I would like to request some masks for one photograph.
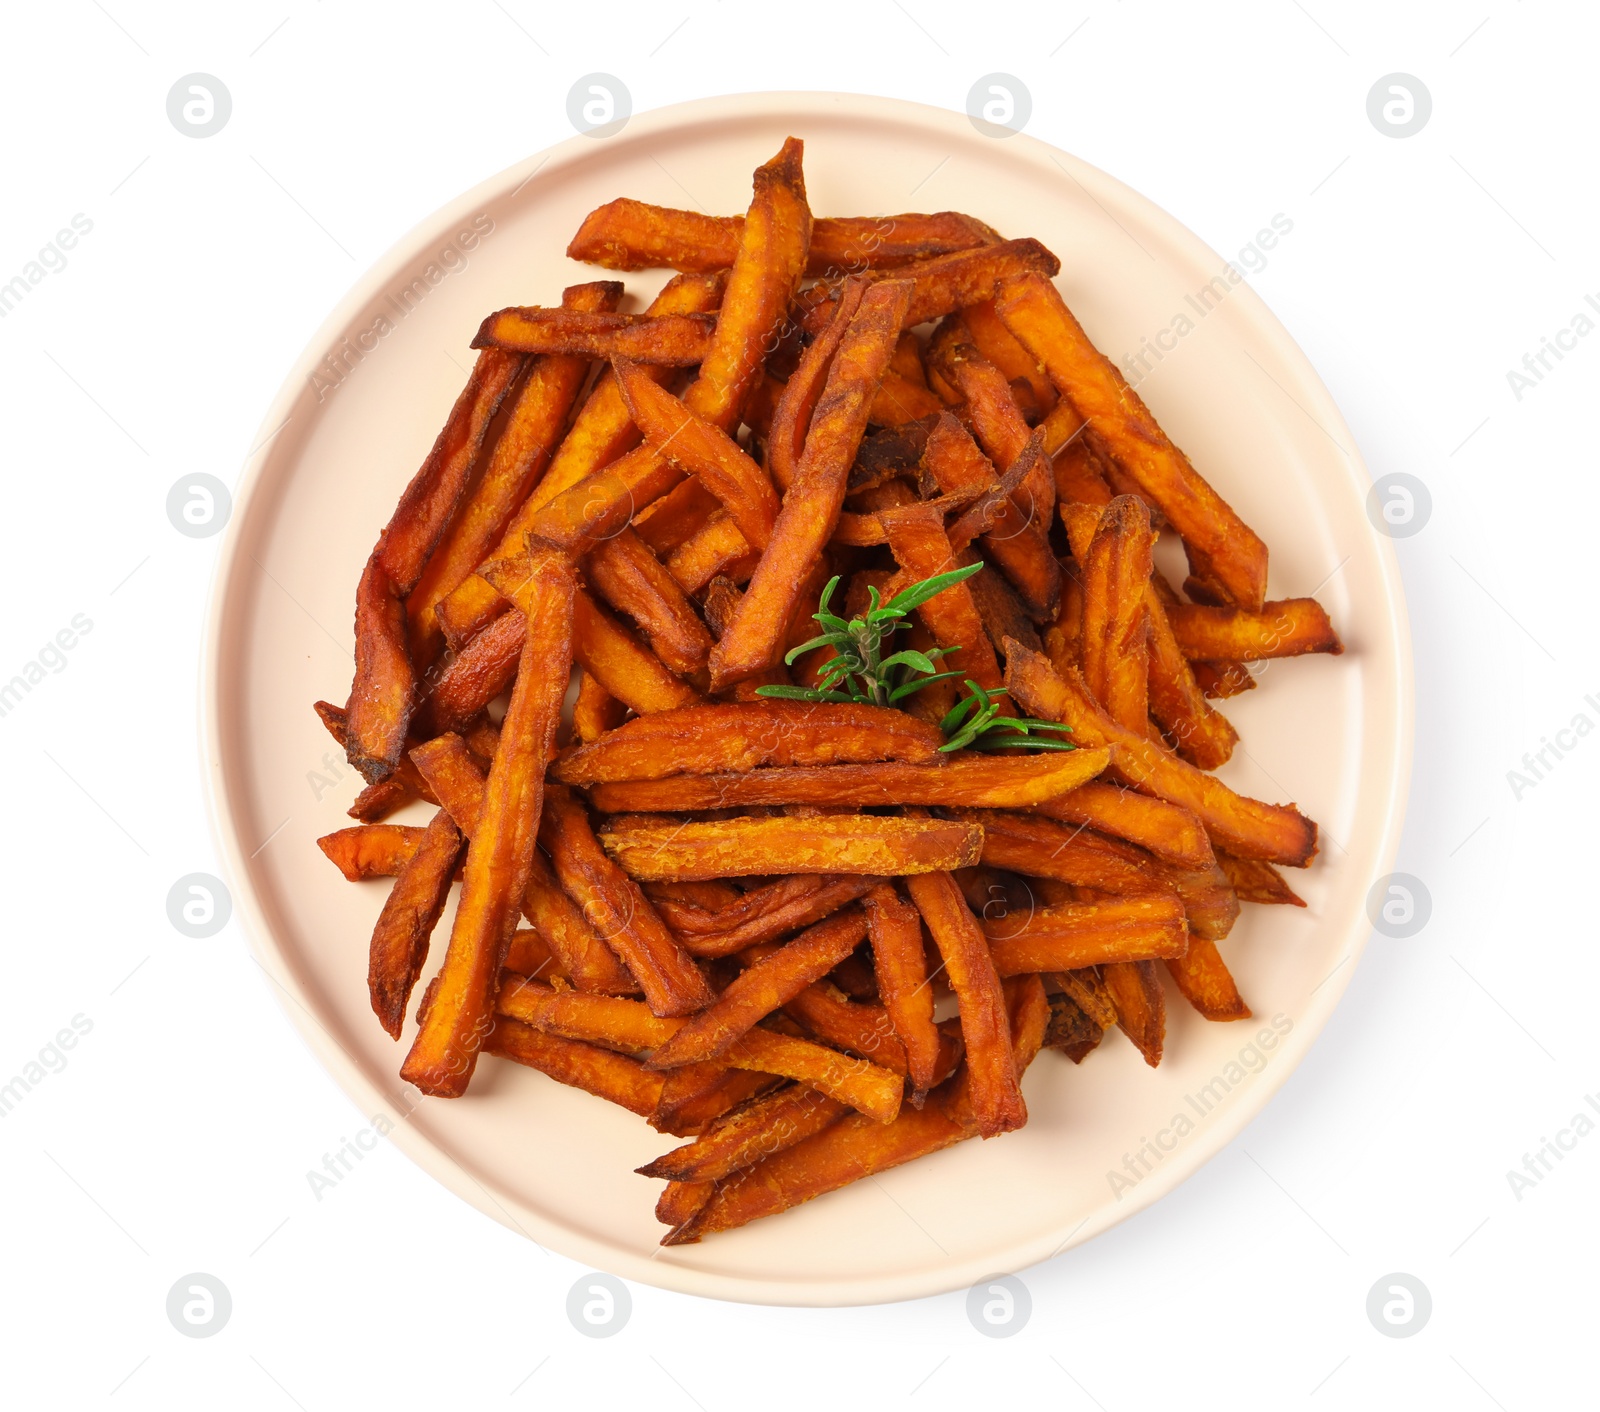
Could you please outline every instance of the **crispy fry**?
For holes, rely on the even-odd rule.
[[[1131,477],[1182,537],[1193,562],[1218,581],[1244,607],[1259,608],[1264,598],[1267,573],[1267,548],[1171,442],[1114,364],[1094,347],[1048,278],[1033,272],[1004,280],[994,303],[1001,320],[1041,364],[1066,401],[1086,420],[1094,446]]]
[[[526,621],[517,613],[507,613],[495,619],[465,646],[431,684],[425,713],[434,731],[457,731],[480,713],[509,686],[516,673],[520,655],[526,639]]]
[[[720,427],[702,417],[658,385],[638,365],[623,359],[613,361],[614,373],[632,416],[647,441],[660,453],[702,481],[726,508],[750,546],[765,549],[779,510],[779,501],[768,475]]]
[[[1084,1057],[1100,1044],[1104,1032],[1103,1027],[1088,1015],[1068,993],[1056,993],[1049,996],[1050,1020],[1045,1039],[1045,1047],[1058,1049],[1064,1052],[1076,1063],[1081,1063]]]
[[[1118,1023],[1150,1066],[1157,1067],[1162,1057],[1165,1033],[1165,1002],[1155,961],[1116,962],[1102,967],[1100,973],[1117,1011]]]
[[[882,1122],[891,1121],[899,1109],[903,1082],[890,1071],[858,1059],[852,1059],[810,1041],[781,1034],[758,1026],[740,1037],[720,1058],[727,1066],[795,1079]],[[642,1003],[569,991],[558,991],[532,983],[503,985],[499,1002],[502,1013],[551,1033],[636,1053],[649,1052],[668,1041],[685,1022],[677,1018],[657,1017]]]
[[[484,1045],[487,1051],[535,1069],[564,1084],[581,1089],[646,1117],[654,1113],[662,1084],[661,1075],[648,1070],[637,1061],[611,1051],[537,1030],[502,1015],[494,1019]]]
[[[580,313],[564,309],[513,307],[498,311],[485,319],[471,344],[475,348],[498,348],[526,354],[558,354],[607,359],[626,358],[658,366],[688,366],[702,363],[708,352],[716,319],[706,314],[657,315],[608,313]]]
[[[346,879],[353,882],[382,877],[396,877],[417,850],[426,831],[423,827],[383,824],[372,824],[342,829],[317,839],[318,847],[339,869]]]
[[[580,904],[586,919],[619,956],[642,990],[652,1010],[659,1015],[685,1015],[710,1003],[714,997],[703,976],[660,918],[638,886],[609,859],[596,841],[583,806],[564,785],[549,785],[540,836],[565,892]]]
[[[1216,769],[1227,762],[1239,737],[1226,717],[1209,705],[1192,669],[1181,650],[1170,623],[1171,606],[1163,603],[1152,587],[1147,587],[1146,606],[1149,659],[1148,687],[1150,713],[1181,758],[1202,769]]]
[[[528,978],[549,981],[554,977],[569,979],[552,950],[535,929],[523,927],[515,932],[508,947],[504,968]]]
[[[399,872],[373,931],[369,948],[369,997],[375,1014],[393,1039],[400,1038],[408,1000],[427,956],[431,934],[440,918],[464,843],[463,837],[446,811],[441,809],[427,827],[415,851]]]
[[[1114,746],[1116,768],[1141,787],[1196,814],[1216,841],[1236,855],[1306,867],[1316,852],[1316,826],[1291,806],[1270,805],[1238,795],[1218,780],[1186,764],[1163,747],[1121,727],[1095,705],[1081,685],[1056,672],[1044,657],[1017,646],[1007,654],[1007,685],[1026,710],[1042,719],[1062,721],[1074,727],[1074,739],[1082,746]]]
[[[1226,1021],[1250,1018],[1252,1012],[1240,995],[1232,976],[1222,959],[1214,941],[1195,936],[1184,956],[1165,958],[1165,964],[1182,994],[1201,1015],[1211,1021]]]
[[[715,1122],[705,1133],[687,1145],[664,1155],[636,1171],[645,1176],[683,1182],[714,1182],[827,1128],[851,1111],[848,1106],[797,1083],[748,1102]]]
[[[1324,609],[1313,598],[1268,601],[1257,613],[1238,608],[1190,603],[1169,605],[1167,613],[1182,654],[1191,659],[1252,661],[1314,653],[1340,654],[1344,649]]]
[[[584,919],[578,908],[560,889],[537,850],[529,862],[528,879],[520,899],[523,914],[557,957],[561,970],[581,989],[612,993],[629,993],[635,988],[629,974]],[[415,749],[412,757],[464,835],[475,838],[487,794],[485,774],[459,737],[447,733]]]
[[[724,882],[652,882],[645,889],[674,930],[685,936],[715,935],[767,917],[819,891],[831,880],[824,876],[803,874],[779,879],[741,893]],[[681,894],[684,889],[705,889],[729,890],[733,894],[716,901],[694,897],[692,906]],[[669,891],[667,897],[660,896],[664,889]]]
[[[638,717],[591,745],[565,752],[552,767],[554,777],[570,784],[587,785],[611,781],[660,779],[673,774],[711,774],[721,771],[748,771],[765,766],[802,766],[894,760],[927,764],[940,759],[941,733],[897,711],[874,706],[760,699],[754,702],[714,704]]]
[[[828,972],[855,948],[866,935],[866,919],[859,909],[851,908],[816,924],[741,973],[723,991],[714,1003],[688,1020],[668,1042],[656,1050],[650,1061],[651,1067],[666,1068],[685,1063],[716,1059],[741,1035]]]
[[[940,646],[955,649],[949,663],[988,690],[998,689],[1002,683],[1000,667],[994,648],[984,632],[968,582],[956,583],[925,602],[915,611]],[[956,567],[939,511],[930,501],[879,513],[893,552],[905,575],[912,581],[925,579]],[[1001,701],[1001,714],[1010,714],[1009,701]]]
[[[868,421],[871,426],[896,427],[942,412],[944,403],[926,387],[910,380],[891,366],[886,371],[869,407]]]
[[[947,373],[966,401],[966,414],[985,452],[996,466],[1009,470],[1024,453],[1030,440],[1030,431],[1006,376],[969,344],[957,344],[952,350]],[[1043,539],[1054,515],[1055,489],[1052,464],[1043,454],[1044,434],[1038,433],[1040,454],[1030,465],[1019,491],[1018,507],[1028,516],[1034,534]]]
[[[1183,956],[1190,943],[1184,908],[1177,897],[1161,894],[1037,908],[1020,923],[1013,916],[984,921],[983,929],[989,940],[995,966],[1000,976],[1079,969],[1087,966]]]
[[[1059,272],[1060,260],[1035,239],[1020,239],[1000,242],[915,262],[885,273],[870,270],[856,277],[870,280],[907,279],[915,284],[911,299],[900,325],[906,329],[934,320],[975,302],[994,298],[1003,281],[1010,277],[1033,271],[1047,279]],[[838,297],[838,283],[821,282],[807,291],[802,301],[806,310],[801,320],[806,333],[818,333],[833,315],[832,305]]]
[[[807,569],[826,545],[841,509],[850,466],[865,429],[867,409],[891,354],[910,292],[904,281],[890,280],[875,285],[865,295],[836,352],[798,464],[770,540],[732,622],[711,653],[711,681],[714,692],[772,665]]]
[[[1240,900],[1263,904],[1284,904],[1302,907],[1308,905],[1293,890],[1273,865],[1258,859],[1242,858],[1218,849],[1216,860]]]
[[[791,137],[776,157],[755,172],[753,199],[744,223],[712,339],[696,379],[684,392],[684,404],[725,431],[731,431],[749,393],[762,377],[766,352],[794,294],[806,262],[812,225],[801,165],[803,145]],[[614,532],[638,510],[672,489],[684,475],[649,447],[641,447],[565,491],[541,510],[533,527],[542,537],[567,547],[590,545]]]
[[[602,684],[588,671],[580,671],[578,690],[573,709],[573,726],[575,735],[580,742],[591,743],[622,724],[627,714],[627,705],[610,694]]]
[[[621,271],[665,267],[688,271],[716,270],[734,263],[745,221],[741,216],[717,217],[620,198],[595,209],[587,216],[567,248],[568,258]],[[891,268],[936,255],[987,244],[997,239],[993,231],[972,217],[953,212],[867,217],[818,218],[813,226],[806,274],[823,277],[858,268]]]
[[[904,900],[890,883],[880,883],[866,896],[864,903],[880,995],[894,1032],[903,1047],[915,1098],[935,1085],[941,1038],[934,1022],[934,999],[928,976],[919,910]]]
[[[778,1077],[756,1071],[730,1068],[718,1063],[686,1065],[666,1072],[660,1100],[649,1122],[655,1130],[674,1136],[696,1136],[725,1115],[784,1082]]]
[[[971,1101],[975,1120],[982,1136],[991,1137],[1024,1125],[1027,1111],[1021,1095],[1001,988],[987,941],[953,878],[946,872],[931,872],[906,878],[906,886],[938,948],[959,1004],[971,1086]]]
[[[1050,413],[1059,398],[1057,392],[1032,355],[1022,345],[999,318],[991,301],[982,301],[962,308],[960,317],[973,343],[985,359],[999,369],[1009,383],[1025,382],[1041,412]],[[1047,448],[1052,456],[1057,448],[1052,446]]]
[[[747,580],[754,566],[749,542],[734,519],[724,510],[718,510],[688,539],[672,552],[666,563],[667,570],[686,594],[698,593],[715,577],[721,574],[740,582]]]
[[[559,355],[531,360],[526,376],[511,402],[509,413],[484,470],[465,499],[406,602],[412,658],[419,669],[431,664],[443,647],[444,637],[437,615],[438,603],[468,578],[496,545],[508,522],[544,472],[566,426],[574,403],[591,367],[583,357]],[[562,309],[589,312],[614,312],[622,296],[624,287],[614,280],[572,286],[563,292]]]
[[[746,818],[682,824],[617,815],[607,821],[600,838],[607,851],[635,878],[711,878],[848,870],[855,873],[891,876],[950,869],[975,862],[983,842],[979,826],[936,820],[851,816],[808,818]]]
[[[1117,1023],[1116,1008],[1097,968],[1088,968],[1058,973],[1056,979],[1090,1019],[1104,1029],[1110,1028]]]
[[[1188,810],[1160,799],[1105,782],[1091,782],[1036,807],[1041,813],[1064,822],[1082,824],[1146,848],[1162,860],[1180,868],[1203,869],[1214,863],[1212,846],[1198,818]]]
[[[801,875],[773,885],[771,903],[750,916],[742,904],[728,910],[727,926],[681,936],[686,949],[701,959],[731,955],[811,924],[866,895],[874,883],[873,877],[823,875]],[[756,889],[744,895],[747,902],[769,889]],[[803,888],[793,885],[808,882],[816,885]]]
[[[826,383],[833,358],[858,309],[867,286],[864,280],[847,279],[841,287],[833,320],[808,344],[776,405],[767,444],[768,469],[779,490],[786,492],[794,479],[810,424]]]
[[[658,1200],[655,1210],[656,1220],[670,1227],[676,1227],[686,1222],[709,1200],[714,1188],[714,1182],[688,1183],[674,1181],[669,1183]]]
[[[1233,661],[1192,661],[1191,666],[1197,684],[1207,698],[1226,699],[1256,688],[1257,682],[1244,663]]]
[[[1099,775],[1111,760],[1109,751],[1075,750],[1055,753],[1044,760],[1032,755],[1006,756],[969,752],[950,755],[940,764],[879,763],[789,767],[600,784],[590,792],[595,807],[604,813],[693,811],[757,805],[818,804],[863,807],[886,805],[960,806],[987,808],[1022,808],[1043,803]]]
[[[1153,537],[1145,504],[1135,496],[1119,496],[1102,512],[1080,567],[1083,585],[1082,625],[1079,646],[1084,681],[1109,716],[1124,728],[1143,735],[1148,733],[1148,666],[1146,593],[1152,568]],[[1093,515],[1097,512],[1084,508],[1082,514]]]
[[[721,513],[720,502],[691,475],[639,513],[631,526],[659,557],[666,559],[700,532],[714,515]]]
[[[713,639],[676,580],[641,539],[627,528],[595,548],[585,559],[586,580],[597,595],[613,607],[632,619],[661,663],[680,676],[694,675],[705,667]]]
[[[522,366],[522,358],[495,349],[483,351],[426,460],[408,485],[369,558],[357,589],[355,671],[347,712],[347,755],[370,784],[389,776],[401,756],[416,698],[415,672],[407,644],[404,602],[416,585],[466,489],[471,470],[496,412]]]
[[[505,528],[493,552],[479,558],[512,557],[520,551],[540,509],[558,495],[637,446],[641,437],[629,414],[613,374],[607,368],[581,407],[546,470]],[[487,581],[472,574],[446,596],[437,608],[440,625],[452,647],[459,650],[507,605]],[[677,276],[667,284],[646,311],[652,315],[708,312],[716,308],[721,298],[726,274]],[[673,369],[645,367],[645,376],[661,381],[675,374]],[[651,547],[661,553],[661,546],[651,542]]]
[[[574,575],[569,562],[543,549],[530,551],[528,576],[515,597],[518,607],[531,625],[486,791],[484,804],[467,858],[463,889],[435,996],[400,1073],[426,1093],[453,1098],[465,1091],[493,1015],[493,991],[532,863],[545,775],[570,671]]]
[[[879,1004],[851,1000],[830,980],[822,979],[804,988],[786,1003],[783,1012],[818,1040],[835,1048],[858,1055],[903,1076],[908,1073],[908,1064],[903,1046],[894,1032],[886,1010]]]
[[[1177,891],[1174,884],[1161,869],[1143,866],[1144,855],[1087,830],[1034,813],[1014,813],[990,810],[965,812],[964,817],[985,829],[981,860],[990,867],[1002,868],[1030,878],[1044,878],[1121,896]]]

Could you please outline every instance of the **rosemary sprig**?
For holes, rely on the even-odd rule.
[[[892,706],[935,682],[963,678],[968,692],[939,723],[947,743],[940,750],[977,749],[1065,750],[1074,744],[1034,732],[1071,732],[1068,725],[998,715],[1001,690],[987,691],[958,671],[941,671],[935,659],[949,655],[956,648],[934,648],[925,653],[909,648],[883,655],[894,633],[908,626],[907,615],[944,590],[967,579],[984,567],[981,562],[925,579],[882,603],[875,585],[869,588],[868,612],[847,621],[830,611],[831,598],[841,580],[836,574],[823,589],[815,619],[824,631],[786,653],[785,663],[790,666],[801,656],[826,645],[835,649],[815,687],[768,685],[757,688],[757,695],[772,698]]]

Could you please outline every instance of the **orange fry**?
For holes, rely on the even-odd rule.
[[[574,574],[569,562],[545,550],[530,550],[528,575],[515,600],[530,624],[517,681],[504,722],[475,836],[468,850],[463,889],[434,998],[400,1073],[425,1093],[454,1098],[465,1091],[493,1016],[493,992],[526,883],[535,847],[544,780],[570,672]]]
[[[702,363],[708,352],[715,319],[705,314],[658,315],[606,313],[580,313],[565,309],[513,306],[490,315],[483,322],[471,346],[478,349],[492,347],[523,353],[575,355],[593,358],[625,358],[660,366],[687,366]]]
[[[536,1069],[563,1084],[575,1087],[619,1105],[643,1117],[655,1112],[663,1078],[632,1059],[608,1050],[540,1031],[502,1015],[493,1019],[484,1044],[486,1051]]]
[[[934,1022],[934,996],[928,978],[920,915],[916,908],[901,898],[891,883],[880,883],[866,896],[864,903],[880,995],[895,1034],[904,1048],[914,1094],[924,1094],[935,1085],[940,1052],[940,1034]]]
[[[1167,613],[1180,649],[1188,659],[1252,661],[1314,653],[1340,654],[1344,649],[1323,608],[1312,598],[1267,601],[1259,611],[1195,604],[1169,604]]]
[[[1117,1013],[1118,1023],[1150,1066],[1157,1067],[1162,1057],[1165,1033],[1165,1001],[1155,961],[1134,962],[1118,962],[1101,967],[1101,975]]]
[[[799,462],[770,539],[732,622],[711,653],[711,683],[716,692],[773,664],[805,573],[827,543],[842,506],[849,471],[866,425],[867,410],[892,352],[911,290],[904,281],[888,280],[869,288],[836,353]]]
[[[705,667],[712,644],[712,637],[674,577],[639,536],[627,528],[596,547],[583,562],[587,581],[596,594],[620,612],[631,618],[661,663],[680,676],[694,675]]]
[[[1001,976],[1078,969],[1093,965],[1181,957],[1191,944],[1183,905],[1176,896],[1156,895],[1041,907],[1019,918],[1011,916],[984,921],[983,928],[989,940],[995,967]]]
[[[848,1106],[796,1083],[751,1101],[727,1114],[693,1142],[666,1154],[638,1170],[641,1175],[683,1182],[712,1182],[797,1143],[831,1125],[850,1111]]]
[[[1084,681],[1109,716],[1129,731],[1148,734],[1148,666],[1146,594],[1151,572],[1153,539],[1144,502],[1133,496],[1119,496],[1102,512],[1080,567],[1083,589],[1082,625],[1079,646]]]
[[[994,304],[1003,322],[1041,364],[1066,401],[1086,420],[1094,446],[1129,476],[1175,527],[1199,570],[1222,585],[1243,607],[1259,608],[1264,598],[1267,573],[1267,548],[1171,442],[1114,364],[1094,347],[1048,277],[1033,272],[1004,280]]]
[[[1206,869],[1215,861],[1212,846],[1198,818],[1188,810],[1158,798],[1097,780],[1035,807],[1050,818],[1082,824],[1148,849],[1162,860],[1181,868]]]
[[[1184,956],[1166,958],[1165,963],[1180,991],[1195,1009],[1209,1021],[1226,1021],[1250,1018],[1253,1013],[1241,997],[1231,974],[1222,959],[1214,941],[1195,936]]]
[[[682,823],[623,815],[608,818],[600,838],[606,850],[632,877],[646,879],[690,879],[838,871],[889,876],[944,870],[975,863],[983,841],[979,826],[939,820],[856,816],[752,818]]]
[[[415,853],[426,831],[424,828],[389,824],[371,824],[342,829],[317,839],[318,847],[339,869],[346,879],[353,882],[382,877],[396,877]]]
[[[372,933],[369,951],[369,995],[372,1007],[387,1032],[396,1039],[400,1038],[409,997],[427,957],[431,935],[442,913],[464,840],[447,812],[441,808],[424,832],[417,848],[399,872]]]

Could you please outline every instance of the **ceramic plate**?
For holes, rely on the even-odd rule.
[[[215,828],[240,918],[293,1023],[364,1112],[397,1115],[393,1140],[454,1193],[547,1247],[625,1277],[700,1295],[767,1303],[847,1305],[931,1295],[1048,1258],[1156,1201],[1227,1144],[1291,1074],[1338,1001],[1369,930],[1364,896],[1394,856],[1409,769],[1411,698],[1406,621],[1393,546],[1366,521],[1367,474],[1339,411],[1298,347],[1226,261],[1160,209],[1108,176],[1027,136],[986,137],[963,115],[867,97],[805,94],[722,97],[639,116],[604,140],[580,136],[481,185],[417,227],[354,287],[289,374],[256,439],[216,574],[203,672],[205,751]],[[387,885],[344,883],[313,842],[339,826],[359,781],[338,759],[309,705],[348,694],[355,581],[377,533],[437,433],[472,361],[467,344],[486,311],[512,303],[555,303],[563,285],[599,276],[561,253],[586,211],[619,195],[731,214],[747,206],[751,171],[791,133],[805,139],[809,199],[818,214],[964,209],[1009,235],[1038,237],[1062,258],[1061,289],[1092,336],[1117,361],[1144,353],[1138,388],[1174,440],[1271,547],[1271,595],[1318,594],[1345,638],[1346,654],[1273,664],[1256,690],[1226,704],[1245,744],[1222,777],[1251,796],[1297,803],[1323,826],[1317,864],[1294,880],[1309,908],[1249,908],[1223,950],[1257,1019],[1211,1025],[1174,1003],[1164,1063],[1152,1072],[1117,1034],[1079,1068],[1049,1052],[1026,1075],[1027,1128],[991,1142],[970,1142],[703,1244],[662,1251],[652,1210],[659,1187],[632,1170],[673,1144],[632,1115],[511,1064],[487,1059],[463,1100],[414,1100],[396,1078],[404,1049],[383,1034],[367,1006],[365,945]],[[666,278],[655,270],[625,277],[640,301]]]

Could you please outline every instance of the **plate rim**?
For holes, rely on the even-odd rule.
[[[1250,1103],[1233,1106],[1186,1150],[1187,1163],[1161,1167],[1111,1209],[1101,1208],[1063,1238],[1056,1230],[1014,1243],[1003,1252],[945,1263],[934,1270],[885,1276],[764,1279],[659,1262],[522,1207],[515,1216],[474,1176],[461,1180],[461,1164],[411,1124],[314,1015],[256,894],[221,762],[227,624],[240,598],[241,558],[274,440],[308,390],[310,377],[364,307],[456,223],[488,202],[584,160],[595,140],[580,133],[492,174],[414,223],[360,274],[311,335],[265,411],[233,493],[233,508],[210,579],[199,662],[199,748],[203,789],[212,840],[250,952],[279,993],[275,997],[296,1031],[346,1096],[367,1111],[397,1114],[390,1140],[441,1185],[503,1225],[563,1255],[638,1282],[691,1295],[745,1303],[808,1307],[841,1307],[907,1300],[958,1290],[1000,1269],[1020,1271],[1083,1243],[1152,1206],[1215,1158],[1267,1107],[1309,1053],[1342,998],[1373,932],[1358,926],[1349,939],[1349,962],[1308,1001],[1305,1014],[1296,1018],[1292,1062],[1256,1074]],[[635,113],[613,141],[657,140],[673,131],[752,118],[856,115],[865,125],[887,123],[960,132],[965,113],[881,95],[793,90],[719,95]],[[1375,534],[1396,709],[1378,875],[1391,869],[1398,851],[1408,801],[1414,753],[1415,689],[1409,618],[1396,548],[1391,539]],[[1247,280],[1241,305],[1255,332],[1270,339],[1318,398],[1318,414],[1351,450],[1344,471],[1353,491],[1364,495],[1372,480],[1355,439],[1315,366]],[[1220,262],[1222,257],[1185,224],[1123,181],[1029,133],[1004,138],[1054,160],[1075,179],[1108,187],[1149,210]]]

